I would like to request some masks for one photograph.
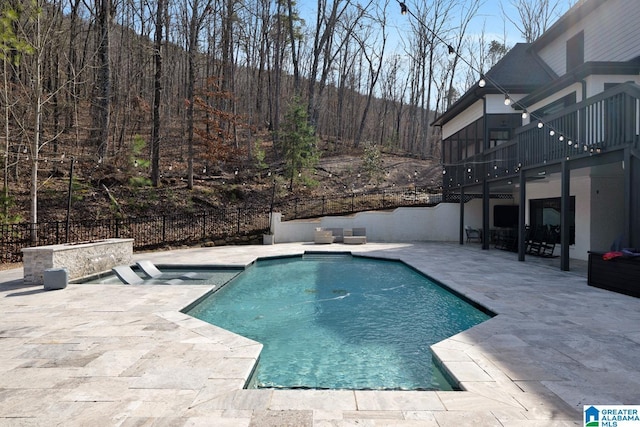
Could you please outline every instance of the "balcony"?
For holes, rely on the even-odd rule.
[[[586,159],[606,153],[619,150],[638,144],[640,132],[640,86],[633,83],[625,83],[610,89],[598,95],[576,104],[556,114],[544,118],[544,124],[533,122],[516,130],[514,138],[508,142],[474,156],[461,160],[458,164],[445,166],[443,181],[443,187],[450,190],[479,184],[486,180],[500,180],[518,176],[521,169],[531,169],[547,165],[558,164],[565,160]]]

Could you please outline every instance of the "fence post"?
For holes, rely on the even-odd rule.
[[[119,238],[119,225],[120,219],[118,218],[116,218],[115,223],[115,238]]]
[[[298,207],[298,203],[299,199],[297,196],[294,200],[294,219],[297,219]]]
[[[240,221],[241,209],[239,206],[237,209],[237,233],[239,236],[240,232]]]
[[[203,222],[202,231],[202,235],[201,239],[204,240],[206,237],[206,227],[207,213],[205,210],[203,213]]]
[[[323,195],[322,198],[322,215],[324,215],[325,211],[325,195]]]
[[[163,215],[162,218],[162,244],[164,245],[166,242],[166,215]]]
[[[384,208],[385,204],[385,191],[383,188],[382,193],[382,203],[381,207]]]
[[[354,204],[355,194],[352,190],[351,201],[351,212],[354,212]]]

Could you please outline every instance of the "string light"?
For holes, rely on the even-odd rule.
[[[454,54],[471,69],[474,71],[479,72],[480,77],[478,83],[478,87],[483,88],[489,83],[493,87],[505,95],[504,104],[507,106],[514,104],[512,108],[522,109],[522,119],[526,119],[529,117],[538,121],[537,126],[539,129],[543,129],[545,124],[540,118],[528,112],[524,106],[517,101],[514,101],[509,97],[508,92],[495,81],[489,78],[473,66],[467,59],[462,56],[448,43],[426,25],[421,19],[411,12],[405,3],[397,0],[400,6],[402,15],[406,15],[408,14],[412,17],[437,40],[447,46],[449,54]],[[551,128],[550,133],[551,137],[555,134],[555,130]],[[565,138],[561,136],[562,137],[561,142]]]

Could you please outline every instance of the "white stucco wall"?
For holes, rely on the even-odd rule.
[[[336,216],[313,220],[300,220],[281,222],[281,214],[274,213],[273,229],[276,243],[313,241],[315,228],[343,228],[366,227],[368,242],[459,241],[459,203],[444,203],[435,207],[423,208],[400,208],[392,211],[364,212],[349,216]],[[570,258],[583,260],[587,260],[589,250],[607,250],[615,238],[620,234],[623,224],[622,206],[618,206],[623,197],[622,179],[619,175],[592,176],[585,170],[577,171],[573,170],[570,184],[570,195],[576,198],[576,218],[575,244],[570,246]],[[529,223],[529,200],[560,197],[561,191],[560,174],[552,174],[543,181],[527,182],[525,209],[525,223]],[[465,215],[464,224],[474,228],[482,228],[482,199],[473,199],[465,204]],[[493,228],[493,206],[498,205],[518,204],[517,200],[506,200],[490,199],[490,228]],[[556,255],[560,255],[560,245],[556,249]]]
[[[392,211],[383,211],[363,212],[350,216],[329,216],[316,220],[298,220],[281,222],[281,213],[274,213],[272,225],[276,243],[314,241],[314,232],[317,227],[328,228],[348,228],[365,227],[367,231],[367,240],[373,242],[447,241],[457,241],[459,237],[459,204],[443,203],[433,207],[399,208]]]

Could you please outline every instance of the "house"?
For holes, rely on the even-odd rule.
[[[460,203],[460,244],[466,224],[483,229],[483,248],[489,250],[492,240],[510,241],[520,260],[525,261],[528,237],[536,230],[545,230],[555,238],[553,252],[561,257],[561,268],[568,271],[570,259],[587,259],[589,251],[608,251],[616,238],[625,247],[640,247],[640,64],[640,2],[620,0],[584,0],[579,2],[533,43],[516,45],[466,93],[434,122],[442,131],[443,188],[449,199]]]

